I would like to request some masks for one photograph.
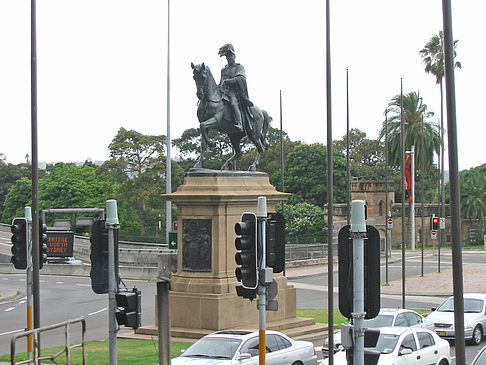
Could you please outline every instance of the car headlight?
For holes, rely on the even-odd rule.
[[[470,325],[466,324],[465,326],[465,330],[472,330],[473,327]]]

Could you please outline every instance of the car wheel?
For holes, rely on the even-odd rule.
[[[304,365],[299,361],[294,361],[296,362],[292,363],[292,365]]]
[[[448,365],[448,364],[447,360],[441,360],[439,364],[440,365]]]
[[[475,328],[474,328],[471,340],[471,343],[474,345],[478,345],[481,343],[482,337],[482,330],[480,326],[478,325],[477,324]]]

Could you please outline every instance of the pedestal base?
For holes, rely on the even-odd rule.
[[[178,327],[211,330],[217,330],[238,327],[258,328],[258,312],[255,302],[237,296],[235,287],[238,283],[235,277],[235,237],[234,227],[244,212],[256,212],[258,196],[267,197],[267,211],[274,212],[277,203],[287,199],[288,194],[278,192],[270,183],[267,174],[248,172],[224,172],[200,169],[191,169],[185,178],[184,184],[174,193],[164,196],[178,206],[178,225],[181,229],[178,238],[178,272],[173,275],[170,296],[171,326]],[[280,273],[273,275],[278,285],[278,295],[274,299],[278,301],[279,311],[267,312],[268,321],[283,320],[296,317],[296,291]]]

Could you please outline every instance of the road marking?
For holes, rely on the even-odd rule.
[[[15,307],[10,307],[8,308],[3,311],[8,312],[15,309]]]
[[[6,277],[2,278],[2,280],[7,280],[8,282],[9,278],[4,278]]]
[[[105,311],[108,309],[107,307],[102,309],[88,314],[88,316],[94,315]]]
[[[76,283],[75,285],[79,286],[83,286],[90,287],[92,286],[89,284]]]
[[[61,281],[57,281],[56,284],[63,284],[65,283]]]
[[[20,304],[24,304],[26,301],[27,300],[22,300],[18,303]]]

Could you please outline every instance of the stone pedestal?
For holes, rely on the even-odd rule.
[[[258,311],[256,307],[256,300],[252,302],[237,296],[235,287],[238,283],[235,276],[235,223],[239,221],[243,212],[256,212],[258,196],[267,197],[268,212],[275,212],[276,203],[287,199],[288,194],[278,192],[270,183],[267,174],[256,172],[225,172],[201,169],[193,169],[186,175],[184,183],[176,192],[164,196],[178,206],[178,271],[172,277],[172,285],[170,293],[170,308],[171,324],[173,328],[216,330],[239,327],[258,328]],[[287,284],[287,279],[280,274],[273,274],[278,284],[278,311],[267,313],[267,321],[280,321],[296,317],[296,291],[294,287]]]

